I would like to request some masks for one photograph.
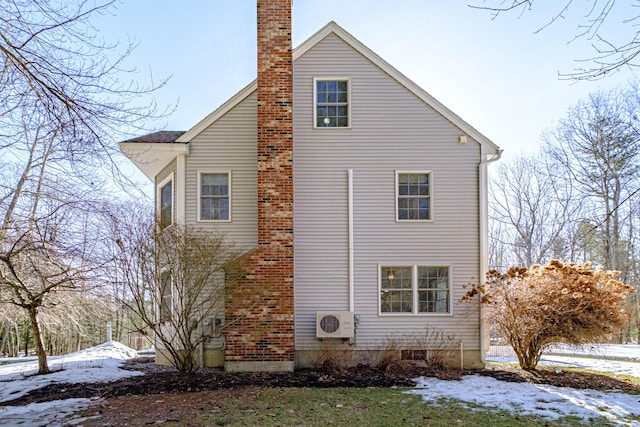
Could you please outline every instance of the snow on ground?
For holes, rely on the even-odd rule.
[[[593,419],[595,423],[604,418],[618,425],[640,427],[640,396],[540,385],[499,381],[493,378],[472,375],[464,377],[461,381],[443,381],[432,378],[420,378],[416,389],[409,392],[421,395],[424,400],[435,404],[443,398],[506,410],[514,413],[539,415],[553,420],[565,416],[576,416],[588,422]],[[14,407],[1,406],[3,401],[7,401],[54,382],[106,382],[142,373],[118,369],[125,360],[137,356],[135,351],[119,343],[110,342],[99,346],[64,356],[49,358],[50,368],[63,370],[47,376],[33,376],[37,369],[37,361],[32,358],[23,358],[20,363],[1,364],[10,360],[0,359],[0,425],[58,426],[71,422],[82,423],[81,419],[70,420],[67,416],[88,406],[91,399],[72,399]],[[540,364],[561,367],[581,367],[593,370],[640,377],[640,346],[607,346],[555,349],[553,354],[544,355]],[[514,362],[514,358],[501,357],[490,360]]]
[[[455,399],[473,404],[502,409],[515,413],[537,415],[552,419],[567,416],[579,417],[586,422],[594,418],[604,417],[614,424],[629,426],[640,427],[640,422],[632,419],[640,417],[640,395],[632,395],[621,393],[594,391],[525,383],[515,383],[500,381],[493,378],[474,375],[464,377],[462,381],[442,381],[432,378],[418,378],[418,389],[411,392],[422,396],[425,401],[436,403],[441,398]],[[541,366],[571,367],[631,376],[640,378],[640,345],[592,345],[579,347],[555,347],[552,354],[544,354],[540,362]],[[491,357],[489,361],[509,362],[516,363],[516,357]]]
[[[47,375],[34,375],[38,369],[38,360],[32,360],[22,363],[13,363],[5,365],[0,365],[0,381],[3,385],[0,389],[0,402],[15,399],[24,395],[32,390],[41,388],[52,383],[80,383],[107,382],[130,376],[142,375],[142,372],[135,372],[118,369],[126,359],[137,357],[137,352],[117,342],[112,341],[101,345],[83,350],[63,356],[48,357],[49,369],[57,372]]]
[[[49,368],[56,372],[46,375],[34,375],[38,368],[38,362],[33,358],[22,358],[20,363],[15,363],[16,360],[0,359],[0,425],[14,425],[22,422],[26,425],[41,426],[53,426],[61,424],[61,419],[74,411],[86,408],[91,401],[90,399],[70,399],[44,403],[21,406],[1,406],[2,402],[12,400],[24,395],[30,391],[41,388],[53,383],[83,383],[106,382],[132,376],[142,375],[142,372],[128,371],[119,369],[126,359],[137,357],[137,351],[114,341],[63,356],[48,357]]]
[[[634,421],[631,417],[640,417],[640,396],[621,393],[608,393],[590,390],[579,390],[570,388],[524,383],[517,383],[500,381],[490,377],[473,375],[463,377],[462,381],[441,381],[434,378],[418,378],[418,389],[408,392],[420,395],[424,400],[436,404],[441,398],[458,400],[490,408],[497,408],[524,415],[536,415],[552,419],[568,416],[578,417],[587,422],[604,417],[614,424],[633,426],[640,426],[640,422]]]

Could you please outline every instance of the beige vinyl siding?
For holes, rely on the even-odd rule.
[[[360,316],[355,349],[379,347],[390,334],[419,332],[427,326],[441,328],[460,337],[467,350],[479,348],[478,307],[457,302],[465,291],[462,286],[477,280],[480,273],[478,184],[479,144],[470,139],[467,144],[458,144],[458,137],[462,132],[397,82],[335,36],[331,34],[295,61],[294,68],[294,148],[296,349],[301,350],[319,347],[315,336],[315,312],[349,309],[348,278],[348,215],[347,170],[353,170],[354,205],[355,311]],[[378,265],[450,265],[452,292],[452,315],[379,315]],[[350,79],[351,106],[350,129],[313,129],[313,77],[342,77]],[[397,222],[395,208],[395,171],[432,171],[432,222]]]
[[[190,144],[190,153],[186,158],[186,223],[225,233],[227,239],[246,249],[257,246],[257,125],[256,110],[257,100],[254,92],[192,140]],[[198,171],[217,171],[222,172],[231,171],[231,193],[230,222],[198,222]]]

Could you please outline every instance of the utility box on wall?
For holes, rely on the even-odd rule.
[[[317,312],[316,321],[316,338],[354,338],[354,313],[347,311],[321,311]]]

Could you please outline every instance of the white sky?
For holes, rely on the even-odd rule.
[[[553,419],[564,416],[576,416],[588,421],[593,418],[603,417],[617,425],[640,427],[640,396],[622,393],[606,392],[500,381],[489,377],[470,375],[459,381],[444,381],[433,378],[418,378],[416,389],[409,392],[421,395],[423,399],[433,405],[442,397],[492,408],[499,408],[515,414],[533,414]],[[81,424],[82,420],[73,415],[74,411],[83,410],[91,404],[92,399],[71,399],[20,406],[2,406],[2,402],[13,399],[30,391],[54,382],[89,383],[111,381],[128,376],[140,375],[141,373],[119,369],[125,360],[136,356],[136,351],[116,342],[110,342],[64,356],[49,357],[51,368],[64,370],[45,376],[31,376],[37,369],[37,362],[32,358],[22,358],[20,363],[13,359],[0,359],[0,425],[18,425],[43,426],[68,425],[73,418],[74,425]],[[577,357],[544,355],[540,364],[562,368],[572,366],[633,376],[640,378],[640,365],[637,361],[640,354],[640,345],[595,345],[579,348],[567,348],[563,352]],[[584,356],[607,357],[613,360],[596,359]],[[514,358],[505,358],[501,360],[513,362]]]
[[[538,34],[533,33],[545,24],[564,2],[534,2],[534,13],[503,15],[492,21],[490,12],[469,8],[468,3],[481,5],[483,0],[400,0],[393,2],[378,0],[295,0],[293,7],[293,39],[295,47],[332,19],[391,64],[504,149],[506,158],[525,150],[534,150],[538,145],[541,132],[563,117],[568,107],[597,89],[625,85],[634,74],[627,69],[597,82],[573,82],[559,80],[558,73],[571,72],[577,65],[574,59],[593,57],[592,41],[584,38],[569,43],[578,31],[579,19],[586,11],[585,2],[577,1],[562,20]],[[119,3],[112,16],[107,15],[94,23],[106,39],[126,41],[131,38],[141,42],[128,63],[137,68],[143,81],[152,70],[155,80],[172,75],[169,85],[157,94],[158,103],[164,105],[180,100],[177,112],[160,126],[169,130],[186,130],[254,79],[256,74],[255,2],[248,0],[190,0],[185,2],[149,0],[138,0]],[[622,22],[639,12],[625,2],[618,2],[604,29],[608,37],[626,40],[638,29]]]

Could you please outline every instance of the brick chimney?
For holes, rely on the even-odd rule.
[[[291,26],[291,0],[257,0],[257,144],[258,248],[250,257],[249,273],[240,294],[249,290],[251,298],[237,296],[230,306],[235,324],[226,336],[225,367],[231,371],[284,371],[293,370],[294,352],[294,324],[293,203],[293,76]],[[238,306],[239,299],[245,302],[245,308]]]

